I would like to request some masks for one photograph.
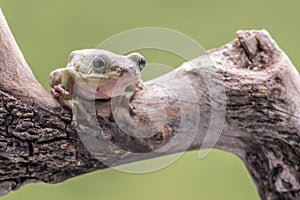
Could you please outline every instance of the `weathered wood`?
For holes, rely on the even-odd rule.
[[[145,88],[137,92],[129,101],[135,111],[129,114],[126,107],[118,107],[118,100],[126,102],[126,99],[114,99],[110,102],[97,102],[94,112],[98,114],[99,125],[91,128],[82,123],[76,128],[70,125],[71,113],[60,106],[56,100],[37,82],[19,50],[2,14],[0,13],[0,160],[0,194],[5,194],[29,182],[38,182],[57,183],[81,174],[108,167],[164,155],[198,149],[203,145],[207,147],[213,146],[238,155],[244,162],[255,182],[262,199],[300,199],[300,139],[299,135],[300,127],[299,102],[300,79],[298,73],[288,58],[265,30],[239,31],[236,39],[222,47],[208,51],[207,54],[186,63],[172,72],[145,84]],[[205,137],[211,129],[212,137]],[[218,139],[218,131],[223,134]]]

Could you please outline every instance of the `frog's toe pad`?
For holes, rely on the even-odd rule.
[[[51,92],[52,96],[56,97],[56,98],[60,96],[60,93],[56,92],[55,89],[51,89]]]
[[[139,80],[136,84],[136,88],[139,90],[143,90],[144,86],[144,84],[142,80]]]
[[[76,120],[72,120],[71,125],[71,126],[76,127],[78,126],[78,124]]]
[[[54,86],[52,90],[54,90],[55,93],[58,93],[58,96],[63,95],[64,96],[68,96],[69,94],[69,92],[65,90],[63,86],[60,84],[55,86]]]

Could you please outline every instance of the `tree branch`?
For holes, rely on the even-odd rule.
[[[144,89],[136,92],[129,102],[135,111],[129,115],[127,106],[121,106],[127,99],[113,99],[109,102],[97,101],[95,106],[100,126],[90,128],[83,123],[76,128],[71,126],[71,113],[63,108],[35,79],[15,41],[1,12],[0,15],[0,162],[0,193],[3,195],[29,182],[39,182],[56,183],[81,174],[104,168],[188,150],[212,147],[216,141],[215,147],[236,154],[243,160],[254,180],[262,199],[300,199],[300,149],[299,130],[300,132],[299,97],[300,77],[288,58],[266,31],[239,31],[236,39],[222,47],[209,51],[205,54],[187,63],[168,74],[146,83]]]

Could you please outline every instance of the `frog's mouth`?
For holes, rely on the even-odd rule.
[[[105,99],[110,98],[121,95],[124,93],[127,87],[136,83],[136,82],[139,78],[139,76],[132,76],[132,74],[125,74],[121,77],[117,76],[111,76],[111,73],[110,76],[90,76],[87,78],[77,79],[74,87],[76,88],[76,92],[82,94],[79,96],[83,96],[88,99],[94,97],[96,97],[93,99]]]
[[[114,78],[118,78],[122,76],[124,74],[120,72],[111,72],[109,73],[97,74],[95,73],[86,75],[84,78],[85,79],[92,79],[97,81],[98,80],[102,80]]]

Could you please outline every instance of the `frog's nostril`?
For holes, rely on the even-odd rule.
[[[118,66],[114,66],[110,67],[110,69],[111,71],[120,72],[120,67]]]
[[[121,72],[125,72],[126,70],[127,69],[123,67],[119,67],[119,69]]]
[[[131,72],[130,68],[121,66],[114,66],[110,69],[113,71],[120,73],[130,73]]]
[[[122,73],[131,74],[136,74],[136,69],[135,71],[132,67],[124,66],[113,66],[112,65],[111,70],[116,72],[119,73],[124,74]]]
[[[124,68],[120,66],[112,66],[111,69],[113,71],[120,72],[124,71]]]
[[[122,71],[122,72],[130,74],[135,74],[136,72],[133,68],[129,67],[124,67]]]

